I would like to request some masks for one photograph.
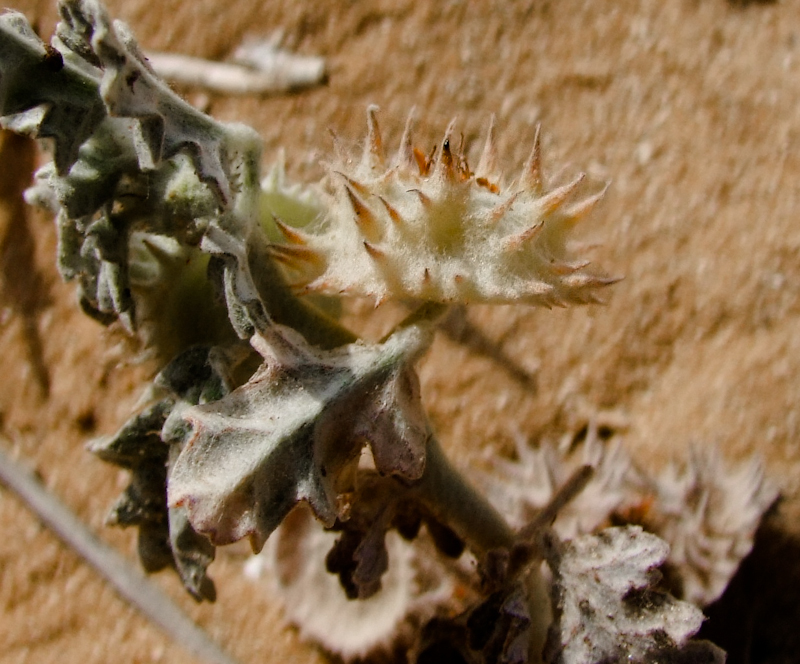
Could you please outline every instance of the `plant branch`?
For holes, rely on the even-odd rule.
[[[295,329],[303,335],[310,344],[325,349],[331,349],[349,343],[355,342],[358,338],[355,334],[310,304],[294,294],[267,250],[268,240],[259,227],[249,237],[249,264],[255,286],[269,315],[275,322]]]
[[[515,534],[501,515],[480,492],[478,492],[452,464],[445,454],[435,437],[431,436],[427,445],[425,472],[413,489],[417,498],[427,507],[436,518],[456,532],[475,554],[479,555],[494,549],[511,547],[515,540]]]
[[[389,337],[397,331],[416,324],[430,322],[435,322],[441,318],[446,314],[450,307],[449,305],[432,301],[428,301],[423,303],[410,313],[403,319],[389,332],[381,339],[380,343],[386,342]]]

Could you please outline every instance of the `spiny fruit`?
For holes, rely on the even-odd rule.
[[[453,144],[454,121],[448,126],[442,143],[427,156],[412,146],[409,118],[398,152],[388,161],[376,119],[377,106],[368,107],[368,135],[360,161],[340,160],[331,166],[326,214],[302,231],[278,221],[286,243],[271,245],[272,256],[286,267],[289,277],[299,292],[369,296],[379,303],[390,298],[442,302],[524,303],[547,306],[597,302],[599,290],[617,280],[585,270],[590,263],[572,257],[567,242],[570,231],[602,198],[604,191],[569,205],[584,176],[547,192],[541,168],[539,133],[537,129],[533,150],[518,180],[504,188],[497,166],[493,119],[477,169],[473,173],[461,147]]]

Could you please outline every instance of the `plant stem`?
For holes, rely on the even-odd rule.
[[[419,323],[432,323],[443,317],[449,309],[450,305],[437,302],[425,302],[410,313],[402,320],[388,333],[379,341],[384,344],[395,332]]]
[[[459,471],[451,464],[435,437],[431,436],[428,442],[425,470],[423,476],[413,490],[420,501],[443,523],[454,530],[464,541],[473,553],[479,556],[494,549],[503,548],[510,551],[520,538],[482,494],[473,488]],[[552,616],[547,586],[541,572],[541,565],[528,565],[523,580],[527,590],[531,623],[529,630],[529,663],[539,664]]]
[[[431,435],[427,446],[425,471],[421,479],[413,487],[414,494],[442,523],[453,529],[477,556],[496,548],[510,548],[515,540],[515,534],[502,516],[481,493],[476,490],[452,464],[447,457],[435,437]]]
[[[310,344],[325,349],[331,349],[358,340],[357,335],[327,316],[315,307],[299,298],[292,292],[267,250],[268,241],[259,226],[252,234],[249,240],[248,257],[251,272],[256,288],[269,315],[274,322],[291,327],[301,333]]]

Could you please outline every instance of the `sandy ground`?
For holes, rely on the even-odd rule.
[[[425,402],[443,442],[463,465],[487,450],[509,454],[515,430],[535,438],[574,431],[590,416],[610,411],[620,416],[626,446],[641,464],[654,467],[685,455],[690,445],[716,445],[732,460],[758,454],[785,497],[761,531],[754,555],[721,603],[710,608],[706,632],[730,651],[730,662],[797,662],[800,538],[800,225],[797,219],[800,170],[800,4],[790,2],[735,4],[719,0],[669,0],[469,2],[234,0],[112,1],[110,11],[130,24],[144,47],[221,59],[245,36],[283,31],[285,43],[300,52],[328,57],[331,80],[322,88],[283,98],[223,98],[186,90],[186,97],[222,119],[246,121],[263,135],[269,161],[282,146],[293,178],[316,178],[333,130],[355,149],[364,132],[364,108],[376,102],[388,143],[398,140],[408,109],[417,107],[419,145],[431,146],[454,115],[475,155],[490,114],[497,114],[499,151],[511,177],[528,156],[536,122],[542,122],[545,164],[612,183],[605,201],[586,226],[586,237],[602,242],[595,259],[625,279],[609,293],[607,306],[552,311],[505,307],[469,309],[465,336],[459,343],[442,335],[421,367]],[[101,536],[133,559],[135,534],[103,528],[104,513],[126,477],[83,451],[86,439],[111,432],[130,414],[149,368],[131,365],[120,338],[79,314],[72,287],[61,283],[54,269],[54,230],[50,219],[18,203],[37,157],[30,142],[3,135],[0,162],[0,430],[52,490]],[[0,489],[0,664],[195,661],[131,609],[7,491]],[[324,656],[281,625],[275,602],[241,578],[241,550],[222,554],[212,568],[220,593],[216,605],[194,605],[169,574],[156,580],[241,662],[324,661]],[[47,36],[56,22],[51,0],[10,0]]]

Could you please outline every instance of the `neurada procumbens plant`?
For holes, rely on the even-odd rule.
[[[318,627],[303,597],[287,600],[288,616],[329,649],[349,659],[390,643],[407,615],[416,612],[416,635],[408,639],[409,657],[423,663],[448,655],[466,662],[720,662],[725,655],[709,643],[691,641],[703,620],[699,608],[656,589],[657,568],[669,559],[669,544],[635,525],[602,529],[611,511],[654,492],[618,450],[586,452],[588,465],[520,445],[518,465],[500,463],[494,480],[478,479],[496,506],[448,461],[425,414],[414,364],[429,346],[436,321],[451,304],[514,303],[548,307],[597,302],[614,278],[596,270],[572,248],[573,230],[602,198],[604,188],[583,195],[583,177],[552,187],[542,169],[538,130],[530,157],[513,181],[499,167],[491,123],[480,160],[473,170],[451,124],[433,152],[414,147],[411,118],[396,153],[384,148],[374,105],[367,109],[368,134],[361,155],[334,154],[325,181],[315,186],[288,185],[279,166],[261,180],[262,142],[248,126],[218,123],[181,100],[154,72],[126,25],[111,21],[97,0],[61,0],[56,34],[45,45],[18,12],[0,17],[0,121],[4,128],[51,141],[54,160],[39,170],[26,198],[53,211],[58,229],[58,267],[64,279],[76,281],[82,310],[100,322],[125,328],[161,366],[141,409],[114,436],[91,442],[93,453],[130,471],[130,484],[111,510],[110,522],[138,528],[140,561],[147,571],[174,568],[193,597],[213,601],[216,591],[207,573],[217,547],[247,538],[257,552],[270,540],[280,576],[281,546],[312,553],[307,534],[330,532],[325,559],[300,562],[339,581],[342,603],[391,598],[391,617],[366,634]],[[704,489],[709,498],[693,507],[696,526],[709,532],[702,564],[717,571],[715,552],[724,550],[725,568],[705,587],[708,569],[687,573],[692,597],[700,603],[719,593],[750,546],[760,515],[774,497],[758,468],[747,472],[749,509],[721,521],[705,509],[731,488],[700,471],[676,475],[659,516],[663,533],[680,533],[684,559],[689,543],[674,512]],[[368,343],[308,303],[307,294],[404,302],[413,312],[379,343]],[[607,512],[562,540],[556,518],[584,490],[603,496]],[[472,591],[458,601],[448,594],[447,575],[461,564],[460,575],[473,575]],[[439,581],[422,588],[404,564],[436,571]],[[477,572],[457,561],[466,549],[477,563]],[[315,586],[284,583],[312,595]]]

